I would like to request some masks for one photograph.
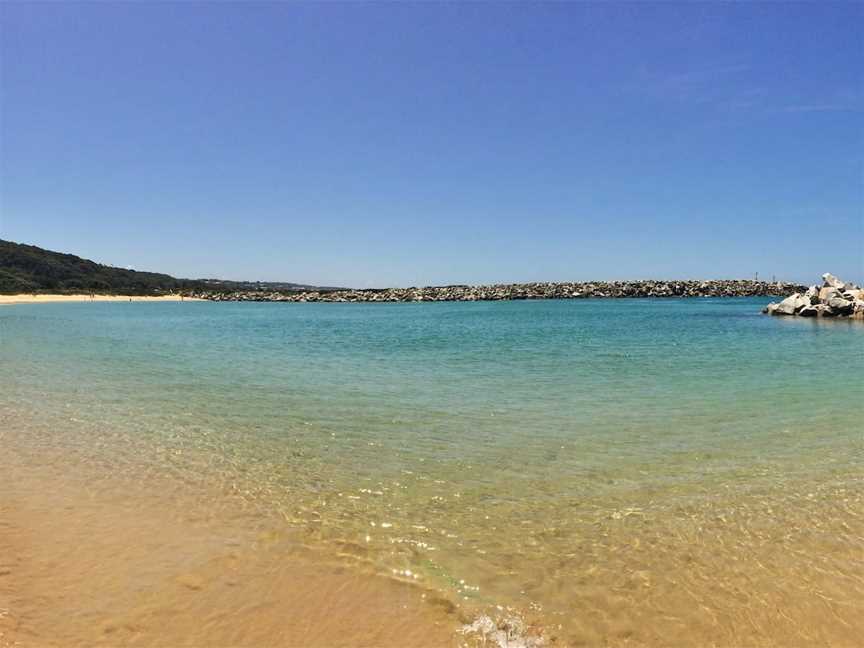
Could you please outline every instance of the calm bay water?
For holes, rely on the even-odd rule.
[[[815,639],[840,644],[860,630],[864,597],[864,428],[864,327],[860,323],[773,318],[758,314],[767,299],[692,299],[413,304],[85,303],[0,307],[0,405],[21,443],[97,456],[107,472],[162,471],[194,485],[205,480],[229,497],[240,497],[265,525],[281,526],[330,555],[422,586],[457,607],[464,623],[480,617],[531,625],[551,642],[598,644],[797,644]]]

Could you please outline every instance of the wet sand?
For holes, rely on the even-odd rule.
[[[187,301],[201,301],[200,299],[185,297],[178,295],[147,296],[70,294],[16,294],[14,295],[0,295],[0,305],[47,303],[82,302],[164,302]]]
[[[170,489],[162,493],[136,487],[135,481],[111,477],[111,483],[88,474],[85,466],[69,464],[67,474],[58,474],[55,459],[38,466],[12,454],[0,477],[0,648],[62,646],[454,646],[458,620],[420,588],[315,558],[311,551],[280,535],[242,524],[242,517],[209,516],[199,500],[183,508],[176,484],[164,483]]]

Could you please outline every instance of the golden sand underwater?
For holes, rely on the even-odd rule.
[[[382,646],[532,645],[857,646],[864,631],[864,558],[862,554],[862,496],[860,490],[836,489],[817,494],[805,517],[787,519],[806,528],[779,528],[770,520],[718,520],[707,528],[681,523],[681,535],[658,538],[642,529],[638,513],[623,513],[621,537],[609,538],[603,530],[590,542],[600,553],[586,559],[583,576],[570,585],[579,594],[567,634],[556,632],[540,614],[522,619],[508,644],[506,624],[482,635],[465,629],[484,629],[470,614],[425,587],[386,578],[369,565],[308,545],[291,528],[266,520],[202,480],[194,484],[146,470],[113,475],[86,457],[17,445],[16,432],[7,427],[2,437],[5,457],[0,482],[0,640],[2,648],[56,646]],[[617,576],[595,566],[604,562],[630,566]],[[629,588],[608,587],[621,578],[633,580]],[[804,554],[822,556],[814,563],[799,560]],[[591,617],[580,621],[580,608]]]

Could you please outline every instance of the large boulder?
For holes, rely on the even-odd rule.
[[[819,301],[823,303],[827,303],[832,298],[840,296],[840,291],[836,288],[832,286],[827,286],[820,289],[818,296]]]
[[[830,273],[826,273],[822,275],[825,287],[831,287],[840,290],[844,289],[846,285],[844,282]]]
[[[810,306],[810,300],[799,293],[796,293],[781,301],[771,313],[775,315],[794,315],[798,311],[806,306]]]
[[[854,311],[855,303],[851,300],[847,300],[840,297],[833,297],[826,302],[828,306],[835,314],[842,315],[850,315]]]

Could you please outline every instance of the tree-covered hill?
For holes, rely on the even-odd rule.
[[[307,285],[288,283],[239,282],[211,279],[196,280],[180,279],[164,274],[131,270],[104,265],[73,255],[46,250],[35,246],[0,240],[0,293],[45,293],[49,292],[66,293],[85,292],[133,295],[155,295],[180,291],[245,290],[266,289],[280,291],[293,291],[315,288]]]
[[[156,294],[197,287],[199,282],[178,279],[164,274],[136,271],[103,265],[74,255],[55,252],[29,245],[0,240],[0,293],[23,293],[52,291],[63,292],[109,292],[134,295]]]

